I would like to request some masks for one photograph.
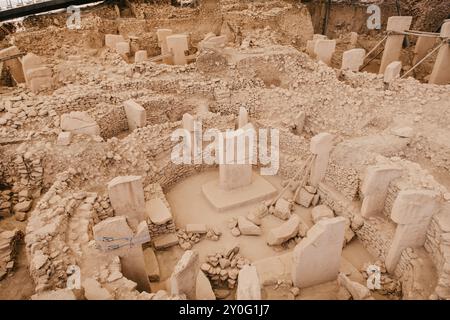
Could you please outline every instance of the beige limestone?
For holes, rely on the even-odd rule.
[[[127,41],[121,41],[116,43],[115,49],[118,54],[126,55],[130,53],[130,43]]]
[[[116,44],[120,42],[125,42],[125,38],[121,35],[111,34],[106,34],[105,37],[105,46],[113,50],[116,50]]]
[[[376,165],[368,167],[361,187],[361,192],[363,195],[363,200],[361,208],[361,215],[364,217],[369,217],[381,213],[384,208],[389,184],[392,180],[401,176],[402,172],[401,168],[390,165]]]
[[[332,209],[331,209],[326,205],[319,205],[315,207],[314,207],[311,212],[312,218],[314,223],[318,223],[320,220],[325,219],[329,219],[334,217],[334,213]]]
[[[153,282],[160,281],[160,270],[158,261],[154,251],[152,248],[149,247],[144,249],[143,253],[144,257],[144,261],[146,270],[146,273],[150,282]]]
[[[247,126],[248,120],[248,114],[247,110],[243,107],[240,107],[239,109],[238,124],[238,128],[243,128],[246,124]]]
[[[433,70],[430,76],[429,83],[434,84],[450,84],[450,46],[449,41],[440,48],[434,65]],[[450,37],[450,21],[449,21],[442,24],[440,36],[447,39],[447,42]]]
[[[100,129],[98,125],[92,117],[91,117],[85,112],[74,111],[67,114],[63,114],[61,117],[61,129],[64,131],[68,131],[74,134],[99,135],[100,133]]]
[[[309,230],[306,238],[302,239],[300,243],[295,248],[293,254],[292,277],[293,282],[296,287],[303,288],[334,280],[337,278],[339,270],[342,249],[346,224],[345,218],[341,217],[326,219],[320,221]]]
[[[15,59],[10,59],[3,62],[3,66],[9,69],[11,75],[17,83],[21,83],[25,82],[24,70],[23,69],[22,64],[19,58],[13,58]],[[10,57],[15,55],[20,54],[20,50],[15,46],[13,46],[0,50],[0,59]],[[0,70],[1,72],[1,68],[0,66]]]
[[[236,300],[261,300],[261,286],[257,272],[256,267],[252,266],[246,265],[239,271],[238,280],[238,285],[236,293]]]
[[[147,51],[145,50],[139,50],[135,52],[135,63],[137,63],[142,62],[147,60],[148,56]]]
[[[147,274],[143,250],[142,249],[142,243],[148,242],[150,239],[145,221],[141,227],[138,226],[136,235],[128,224],[126,216],[116,216],[104,220],[93,227],[94,238],[99,248],[107,255],[111,257],[115,256],[119,256],[121,260],[122,271],[125,276],[129,279],[136,282],[138,290],[150,292],[150,287]]]
[[[437,200],[438,193],[430,190],[406,190],[399,193],[392,208],[391,215],[391,219],[398,224],[390,247],[386,259],[386,267],[389,272],[394,272],[403,250],[407,248],[414,248],[423,246],[425,242],[427,229],[430,223],[432,217],[437,211],[439,207]]]
[[[171,35],[166,37],[167,46],[168,52],[172,53],[173,63],[176,65],[183,65],[187,64],[187,59],[185,53],[189,48],[188,45],[188,35],[178,34],[176,35]]]
[[[336,48],[336,41],[334,40],[317,40],[314,46],[314,50],[315,56],[318,61],[321,61],[328,65],[331,65],[331,60]]]
[[[384,50],[380,66],[379,73],[384,74],[386,69],[389,64],[395,61],[399,60],[402,48],[403,41],[404,39],[404,35],[390,34],[386,41]],[[392,16],[388,18],[387,27],[387,31],[398,32],[402,32],[409,29],[411,25],[412,21],[412,16]]]
[[[145,127],[146,123],[146,112],[144,108],[133,100],[128,100],[124,102],[124,104],[125,112],[127,117],[129,130],[134,130],[138,128]]]
[[[153,224],[160,225],[162,225],[172,220],[172,215],[169,208],[166,205],[160,198],[154,198],[146,202],[146,208],[147,214]]]
[[[70,132],[61,132],[58,136],[56,144],[59,145],[65,146],[70,145],[72,137],[72,133]]]
[[[300,219],[297,215],[293,214],[288,221],[284,222],[283,224],[276,228],[271,229],[268,235],[267,240],[268,245],[274,246],[275,245],[280,245],[285,242],[297,235],[299,229]]]
[[[131,227],[134,228],[142,221],[146,220],[146,215],[144,194],[142,182],[142,177],[138,176],[120,176],[111,180],[108,184],[108,192],[111,203],[115,213],[118,216],[126,216]]]
[[[318,185],[324,177],[327,169],[329,159],[329,155],[332,148],[333,137],[330,133],[322,132],[312,138],[310,144],[310,151],[316,156],[313,162],[310,175],[310,185],[315,187],[319,186]]]
[[[167,37],[173,34],[173,31],[170,29],[158,29],[156,32],[158,40],[159,47],[161,48],[161,55],[166,55],[170,53],[170,51],[167,45]],[[163,62],[167,64],[173,64],[173,59],[174,58],[170,57],[169,58],[165,58],[164,57]]]
[[[185,294],[188,299],[196,299],[197,278],[199,270],[199,256],[197,251],[187,250],[183,255],[176,265],[170,279],[171,287],[172,294],[176,295]]]
[[[393,61],[387,66],[384,72],[384,82],[386,83],[390,83],[394,80],[400,77],[400,73],[402,68],[402,63],[399,61]]]
[[[357,72],[364,62],[364,58],[366,53],[364,49],[363,49],[357,48],[359,49],[353,49],[346,51],[343,53],[341,69],[346,70]]]

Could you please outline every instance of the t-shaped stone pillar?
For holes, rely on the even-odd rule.
[[[131,227],[136,228],[139,223],[146,220],[144,192],[142,182],[142,177],[138,176],[120,176],[115,178],[108,183],[108,192],[111,204],[115,212],[116,216],[126,216]]]
[[[252,124],[248,123],[248,124],[234,132],[224,134],[218,139],[222,139],[222,149],[219,153],[220,162],[219,169],[219,185],[222,190],[232,190],[252,184],[252,152],[255,146],[255,142],[256,132]]]
[[[429,83],[434,84],[446,84],[450,83],[450,44],[448,41],[440,48],[434,65],[433,70],[430,76]],[[442,25],[441,32],[441,37],[446,38],[449,42],[450,34],[450,21],[446,22]]]
[[[112,257],[117,256],[121,258],[122,273],[129,279],[137,283],[137,287],[139,291],[145,291],[150,292],[150,286],[146,270],[144,256],[142,248],[142,244],[150,241],[148,226],[144,220],[136,227],[136,234],[129,226],[125,216],[116,216],[104,220],[93,227],[94,238],[99,249]]]
[[[426,238],[426,232],[432,217],[438,209],[437,192],[429,190],[406,190],[399,193],[392,208],[391,215],[391,219],[398,224],[397,228],[388,253],[385,262],[388,272],[392,273],[394,272],[403,250],[409,247],[413,248],[423,246]]]
[[[167,37],[173,34],[172,30],[170,29],[158,29],[156,32],[158,40],[158,44],[161,50],[161,55],[166,55],[170,53],[170,52],[167,45]],[[173,61],[172,57],[166,57],[161,61],[166,64],[171,64],[174,62]]]
[[[176,65],[183,65],[187,64],[187,59],[185,55],[185,51],[189,50],[188,43],[188,36],[183,34],[179,34],[175,35],[167,36],[166,40],[167,42],[167,47],[169,51],[172,55],[173,63]]]
[[[325,176],[328,164],[329,156],[332,146],[333,137],[331,134],[323,132],[315,136],[311,139],[310,146],[310,150],[316,157],[312,164],[310,176],[310,185],[316,187],[317,187],[324,177]]]
[[[387,194],[389,183],[394,179],[400,176],[402,171],[401,168],[398,168],[391,165],[377,165],[368,167],[361,187],[361,191],[364,196],[361,209],[361,215],[364,217],[369,217],[382,212]]]
[[[388,36],[386,41],[384,50],[379,71],[379,74],[384,74],[386,68],[391,62],[399,60],[400,58],[401,51],[404,38],[404,35],[400,34],[392,34]],[[388,18],[387,31],[398,32],[404,32],[405,30],[409,30],[412,20],[412,16],[392,16]]]

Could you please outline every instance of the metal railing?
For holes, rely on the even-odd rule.
[[[0,11],[12,9],[25,6],[43,2],[50,1],[51,0],[0,0]]]

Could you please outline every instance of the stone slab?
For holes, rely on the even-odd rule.
[[[157,225],[161,225],[166,223],[172,220],[172,215],[169,209],[163,201],[159,198],[155,198],[146,202],[146,210],[149,217],[152,223]]]
[[[204,195],[210,203],[217,211],[221,212],[256,202],[268,199],[276,195],[277,191],[275,187],[269,182],[262,177],[256,174],[253,174],[252,183],[244,187],[239,188],[227,191],[224,190],[220,187],[218,179],[208,182],[202,186],[202,191]]]
[[[158,237],[154,239],[154,243],[155,249],[159,250],[168,248],[178,244],[178,238],[176,234],[172,233],[168,234],[166,234]]]

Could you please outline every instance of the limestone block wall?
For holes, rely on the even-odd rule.
[[[168,122],[173,122],[181,120],[183,113],[191,113],[195,107],[193,105],[191,106],[185,101],[178,99],[171,95],[160,95],[156,94],[151,96],[143,96],[135,101],[142,106],[146,111],[147,125],[151,125],[159,123]]]
[[[350,201],[355,200],[358,196],[359,187],[361,182],[358,173],[355,169],[351,168],[347,168],[340,165],[336,163],[331,160],[328,166],[325,178],[325,182],[333,186],[337,189]]]
[[[63,194],[69,190],[69,183],[74,172],[66,172],[58,175],[55,182],[49,190],[42,196],[37,205],[31,214],[26,229],[25,241],[27,254],[30,264],[29,270],[33,280],[36,285],[36,292],[40,292],[54,288],[64,288],[66,284],[66,270],[72,259],[70,255],[69,249],[66,244],[67,230],[70,216],[79,202],[74,196],[64,196]]]
[[[447,201],[439,213],[434,216],[427,231],[427,236],[425,244],[425,250],[430,254],[437,269],[439,277],[437,290],[442,297],[450,298],[450,202]]]
[[[400,191],[399,186],[394,182],[396,181],[392,181],[389,185],[384,207],[383,211],[383,215],[389,218],[390,216],[393,204],[397,196]]]
[[[86,111],[96,107],[101,103],[106,103],[115,104],[121,101],[120,99],[114,95],[101,93],[96,90],[86,92],[86,88],[83,88],[82,92],[74,90],[74,94],[65,94],[60,96],[55,94],[51,98],[53,103],[54,109],[59,115],[73,111]]]
[[[2,152],[2,158],[0,161],[0,216],[8,216],[13,213],[13,207],[18,203],[31,201],[40,195],[40,191],[43,185],[43,177],[44,173],[43,166],[44,156],[42,151],[22,149],[21,150]]]
[[[128,123],[126,114],[123,105],[112,106],[111,104],[102,103],[98,104],[96,108],[89,110],[89,113],[94,119],[100,127],[100,134],[105,140],[116,136],[122,132],[128,130]]]
[[[173,218],[164,224],[160,225],[154,224],[149,217],[147,220],[150,235],[151,239],[164,234],[171,233],[175,233],[176,229]],[[158,183],[148,184],[144,189],[145,200],[148,201],[152,199],[157,198],[161,199],[167,208],[170,210],[170,206],[167,200],[161,187]]]
[[[371,254],[379,258],[384,261],[390,248],[395,231],[396,227],[395,223],[387,219],[366,219],[363,225],[360,229],[356,231],[358,237]]]

